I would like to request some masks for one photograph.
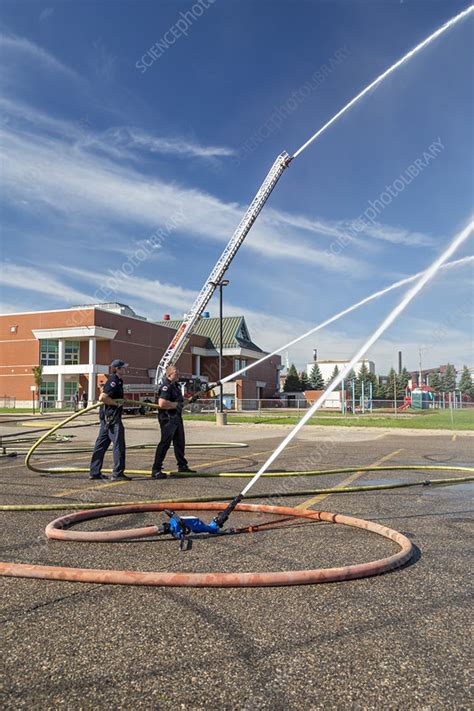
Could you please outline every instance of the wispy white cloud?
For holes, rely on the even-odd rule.
[[[61,303],[70,302],[81,302],[89,298],[85,293],[69,286],[51,275],[32,267],[19,265],[8,262],[4,262],[0,275],[0,284],[7,286],[12,287],[16,290],[22,290],[31,291],[39,294],[53,296]]]
[[[338,239],[349,236],[353,245],[367,244],[367,241],[360,238],[370,238],[398,245],[415,247],[432,246],[437,242],[430,236],[419,232],[413,232],[402,227],[392,226],[376,222],[367,224],[357,232],[359,238],[354,236],[354,224],[350,221],[337,221],[314,219],[299,214],[289,215],[276,210],[267,212],[278,222],[283,222],[306,231],[332,239]]]
[[[341,227],[341,222],[309,218],[309,217],[299,214],[289,214],[273,208],[266,211],[269,222],[273,221],[277,224],[282,223],[290,226],[299,228],[305,231],[330,238],[338,238],[344,235],[344,231]]]
[[[138,157],[123,146],[119,147],[112,141],[104,140],[103,136],[94,131],[87,115],[76,121],[72,121],[62,118],[54,117],[30,105],[18,100],[13,100],[5,96],[0,96],[1,121],[8,129],[17,133],[29,136],[34,140],[40,140],[45,137],[56,137],[78,150],[89,150],[108,155],[117,160],[136,161]]]
[[[40,65],[50,71],[59,72],[70,80],[81,82],[85,81],[77,72],[60,61],[52,54],[35,43],[23,37],[20,37],[13,34],[0,33],[0,50],[2,54],[2,62],[4,66],[8,63],[9,57],[25,59]]]
[[[289,214],[276,210],[267,210],[266,214],[268,220],[274,219],[276,223],[282,223],[305,231],[314,234],[328,238],[328,240],[344,240],[349,237],[352,246],[368,246],[369,240],[373,240],[416,248],[433,246],[437,243],[431,236],[418,232],[413,232],[402,227],[388,225],[377,222],[371,223],[367,222],[359,231],[355,232],[354,223],[349,220],[327,220],[310,218],[299,214]],[[341,244],[346,244],[342,241]]]
[[[434,246],[436,242],[433,238],[428,235],[418,232],[413,232],[401,227],[393,227],[376,222],[371,225],[367,225],[364,230],[364,234],[381,241],[388,242],[396,245],[400,245],[414,247]]]
[[[94,130],[88,118],[84,117],[78,121],[71,121],[51,116],[26,103],[5,97],[0,97],[0,108],[3,122],[16,130],[39,131],[70,141],[75,147],[108,155],[116,159],[138,161],[144,151],[156,154],[173,155],[183,158],[196,158],[213,159],[233,155],[233,149],[215,146],[207,146],[177,137],[153,136],[137,129],[122,127],[114,127],[101,132]]]
[[[40,14],[39,18],[41,22],[45,21],[46,19],[54,14],[54,8],[50,7],[46,7],[48,8],[44,8]]]
[[[172,214],[183,213],[180,230],[204,240],[227,241],[241,219],[244,207],[231,203],[225,203],[209,193],[164,182],[157,178],[150,178],[109,159],[74,149],[64,141],[50,137],[34,137],[9,131],[7,126],[1,134],[4,139],[3,173],[5,184],[5,194],[15,201],[22,200],[64,215],[79,214],[89,218],[127,222],[141,225],[154,229],[166,223]],[[333,272],[357,271],[359,277],[365,272],[363,262],[342,255],[328,261],[323,249],[318,249],[308,240],[302,239],[295,229],[289,229],[290,218],[278,225],[273,217],[267,219],[264,213],[252,231],[252,238],[246,242],[248,247],[271,259],[297,261]]]
[[[94,72],[100,77],[108,81],[112,80],[115,74],[118,56],[108,49],[102,38],[97,38],[93,43],[93,53],[90,59]]]
[[[110,142],[118,146],[122,146],[128,149],[137,149],[154,153],[175,155],[179,157],[215,158],[231,156],[235,154],[234,150],[228,147],[214,146],[206,146],[193,141],[178,137],[169,137],[153,136],[139,129],[130,127],[118,127],[108,130],[103,136],[103,140]]]
[[[94,300],[94,294],[99,295],[105,293],[100,287],[111,291],[110,300],[122,301],[124,297],[132,297],[132,303],[143,303],[147,305],[147,315],[150,315],[150,305],[155,304],[168,309],[183,313],[188,310],[199,292],[171,284],[165,283],[157,279],[149,279],[135,274],[130,276],[110,270],[99,272],[67,266],[58,266],[57,270],[59,274],[63,274],[68,278],[73,277],[80,282],[91,285],[88,300]],[[155,313],[152,318],[159,320],[160,316]]]

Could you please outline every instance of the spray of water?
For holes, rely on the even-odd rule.
[[[294,428],[281,443],[241,492],[242,498],[275,460],[304,425],[324,403],[332,392],[336,389],[349,372],[379,338],[396,319],[456,250],[474,231],[474,220],[471,220],[467,226],[457,235],[446,249],[420,277],[413,287],[409,289],[399,304],[395,307],[361,347],[341,372],[328,387],[321,397],[311,407]]]
[[[372,294],[340,312],[307,331],[301,335],[268,354],[225,377],[221,380],[222,384],[231,381],[242,374],[299,342],[304,339],[364,305],[394,290],[415,280],[421,276],[423,271],[416,274],[396,282],[387,287]],[[442,265],[441,269],[448,269],[463,265],[474,261],[474,256],[468,256]]]
[[[411,50],[384,72],[380,75],[370,84],[358,94],[328,121],[305,143],[294,153],[293,158],[295,158],[301,153],[327,129],[347,111],[382,81],[399,67],[409,60],[421,50],[432,42],[451,27],[468,16],[474,9],[474,5],[472,5],[450,20]]]

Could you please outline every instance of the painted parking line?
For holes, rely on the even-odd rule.
[[[45,421],[30,423],[32,422],[26,422],[24,421],[19,423],[22,426],[28,427],[43,428],[49,428],[54,426],[58,423],[56,422]]]
[[[57,465],[58,459],[56,455],[54,459],[45,455],[38,455],[38,459],[34,461],[39,465],[44,465],[50,463],[56,463]],[[18,459],[16,464],[6,465],[7,466],[0,465],[0,472],[10,469],[15,469],[24,466],[24,459],[22,454]],[[87,457],[82,457],[83,458],[89,459],[91,455],[87,455]],[[25,472],[30,473],[29,468]],[[36,473],[31,471],[31,475],[32,474]],[[81,459],[81,456],[76,458]]]
[[[457,438],[457,433],[454,433],[452,436],[452,442],[455,442]]]
[[[305,501],[297,505],[295,508],[307,508],[327,498],[332,494],[320,494]],[[340,483],[341,488],[349,485],[365,473],[365,470],[359,470]],[[368,466],[379,466],[404,450],[400,449],[392,452],[384,456],[375,462]]]
[[[270,449],[272,450],[267,450],[259,452],[249,452],[250,457],[238,457],[226,458],[224,459],[201,464],[196,466],[196,469],[204,468],[206,467],[224,463],[227,463],[231,461],[239,461],[243,459],[248,459],[257,456],[273,453],[274,449]],[[299,445],[293,445],[286,448],[287,450],[292,449]]]

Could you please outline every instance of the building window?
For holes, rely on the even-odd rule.
[[[73,401],[74,395],[78,392],[79,384],[78,382],[70,381],[64,381],[64,401]]]
[[[245,358],[235,358],[234,361],[234,372],[246,367],[247,365],[247,359]],[[246,377],[246,373],[242,373],[242,377]]]
[[[57,399],[57,381],[42,381],[40,389],[40,399],[44,400],[47,406],[54,406]]]
[[[58,365],[58,353],[59,349],[58,340],[47,340],[41,340],[40,345],[40,361],[41,365],[51,366]]]
[[[74,365],[79,364],[79,341],[71,341],[65,340],[65,365]]]

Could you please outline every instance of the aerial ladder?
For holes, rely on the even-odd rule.
[[[213,295],[218,284],[222,279],[249,231],[265,204],[283,172],[293,158],[284,150],[276,159],[257,193],[201,290],[189,313],[184,316],[183,321],[164,354],[157,368],[155,378],[155,386],[158,388],[164,379],[167,367],[176,363],[204,310]]]

